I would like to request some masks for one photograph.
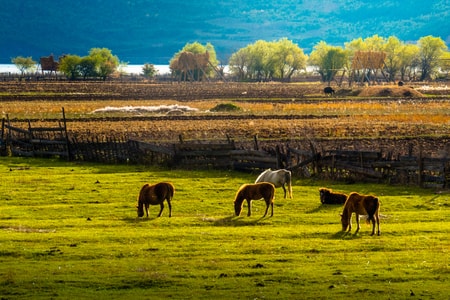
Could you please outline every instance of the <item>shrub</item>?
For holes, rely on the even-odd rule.
[[[241,110],[241,108],[231,103],[225,103],[223,104],[219,104],[215,106],[215,107],[210,110],[213,112],[224,112],[237,111]]]

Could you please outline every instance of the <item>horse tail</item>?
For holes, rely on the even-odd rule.
[[[172,199],[174,195],[175,191],[175,189],[173,185],[169,183],[168,182],[168,186],[170,199]]]
[[[374,197],[373,200],[374,200],[373,204],[374,204],[370,212],[368,212],[368,217],[366,221],[367,225],[368,223],[369,225],[371,220],[374,224],[375,222],[375,220],[374,216],[379,210],[380,205],[379,200],[377,197]]]
[[[272,201],[274,200],[275,196],[275,187],[272,183],[271,193],[271,197]]]

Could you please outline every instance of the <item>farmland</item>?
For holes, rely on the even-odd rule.
[[[257,174],[225,170],[181,170],[139,165],[108,165],[35,158],[1,157],[0,165],[0,298],[5,299],[130,299],[193,299],[347,299],[356,295],[365,299],[444,299],[449,295],[450,201],[448,190],[420,189],[415,187],[365,183],[352,184],[294,177],[293,199],[283,199],[282,191],[277,190],[273,217],[261,218],[264,206],[261,201],[254,203],[252,216],[233,216],[232,200],[240,184],[253,182]],[[322,147],[357,149],[386,149],[399,154],[407,152],[410,144],[430,155],[445,155],[450,135],[450,104],[448,90],[439,86],[425,87],[417,85],[406,90],[395,87],[340,89],[333,98],[322,94],[323,85],[315,83],[278,84],[158,84],[103,82],[48,82],[36,83],[0,83],[0,100],[3,117],[7,116],[14,125],[28,127],[28,120],[41,126],[54,123],[61,118],[61,106],[65,110],[69,134],[80,136],[100,136],[123,135],[145,141],[170,142],[177,141],[181,133],[185,139],[216,140],[229,136],[238,141],[250,141],[255,134],[264,143],[288,142],[302,146],[311,141]],[[319,204],[318,189],[323,185],[345,193],[353,191],[378,195],[381,201],[381,236],[369,237],[370,229],[364,223],[358,235],[340,233],[339,206]],[[150,207],[150,218],[137,219],[136,214],[136,197],[143,183],[171,180],[176,189],[173,205],[173,217],[169,219],[167,205],[161,218],[156,218],[158,207]],[[233,104],[241,109],[236,111],[211,112],[220,104]]]
[[[121,83],[114,82],[51,83],[0,83],[0,98],[3,116],[7,114],[13,122],[26,124],[27,119],[45,124],[45,120],[54,120],[61,117],[61,107],[65,107],[69,132],[75,135],[95,135],[99,137],[115,135],[125,135],[130,138],[148,141],[170,142],[177,141],[181,133],[185,139],[201,140],[224,139],[228,136],[239,141],[251,140],[255,134],[263,141],[275,142],[279,141],[302,145],[307,141],[313,141],[322,147],[378,148],[405,152],[411,142],[417,146],[416,140],[421,142],[424,151],[432,154],[445,148],[449,134],[450,112],[449,89],[441,86],[421,86],[403,87],[387,86],[363,88],[340,88],[334,97],[327,97],[322,93],[323,85],[312,83],[281,84],[277,83],[255,84],[224,83],[168,84]],[[158,107],[162,105],[174,107],[186,106],[193,109],[176,115],[166,111],[144,110],[149,107]],[[228,102],[240,108],[238,112],[210,112],[215,106]],[[117,108],[113,112],[104,108]]]

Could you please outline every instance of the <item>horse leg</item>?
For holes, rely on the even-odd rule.
[[[247,216],[251,216],[251,200],[247,200],[248,206],[248,212]]]
[[[270,205],[268,201],[265,201],[266,205],[266,206],[265,212],[263,216],[264,218],[267,214],[269,208],[269,204]]]
[[[285,185],[283,182],[282,186],[284,193],[284,199],[286,199],[287,194],[285,186]]]
[[[351,218],[352,220],[352,216],[353,215],[349,214],[348,221],[348,232],[351,232],[352,228],[352,222]]]
[[[148,219],[149,215],[149,205],[150,204],[146,203],[144,205],[146,213],[146,216]]]
[[[168,199],[167,200],[169,208],[169,216],[170,218],[172,214],[171,213],[172,208],[170,200],[170,198]]]
[[[377,235],[380,236],[380,224],[379,215],[377,214],[375,214],[373,218],[373,225],[372,234],[370,235],[374,235],[375,231],[375,225],[378,225],[377,226]],[[374,223],[376,222],[376,224]]]
[[[160,217],[164,208],[164,204],[162,201],[160,204],[160,211],[158,215],[158,217]]]
[[[360,229],[360,221],[359,223],[360,219],[359,221],[360,216],[359,215],[355,213],[356,222],[357,224],[357,228],[355,232],[356,235],[359,231]]]

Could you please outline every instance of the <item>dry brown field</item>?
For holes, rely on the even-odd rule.
[[[119,136],[153,142],[177,142],[181,134],[185,140],[223,140],[229,137],[237,141],[250,143],[256,134],[260,141],[270,143],[287,143],[309,148],[310,141],[321,149],[332,148],[391,151],[395,154],[405,154],[412,146],[432,155],[440,155],[449,151],[450,131],[450,89],[444,84],[417,84],[400,87],[389,85],[367,87],[335,88],[337,92],[331,97],[323,94],[324,85],[318,83],[157,83],[111,81],[113,82],[0,82],[0,100],[2,116],[9,118],[13,125],[27,127],[29,119],[36,126],[46,126],[61,118],[61,107],[66,113],[68,133],[80,137],[90,136],[103,137]],[[210,111],[219,104],[232,104],[239,107],[240,111],[224,112]]]

